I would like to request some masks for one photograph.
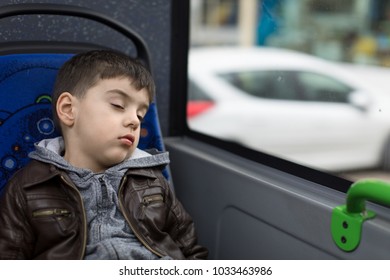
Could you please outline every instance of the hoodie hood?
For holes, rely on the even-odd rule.
[[[63,158],[65,147],[64,141],[62,137],[56,137],[58,138],[45,139],[35,144],[35,150],[29,154],[30,158],[43,162],[52,164],[61,169],[77,173],[82,176],[91,175],[92,171],[88,169],[78,168],[71,165]],[[159,152],[156,150],[152,150],[144,151],[137,148],[129,159],[109,168],[104,172],[117,172],[124,173],[127,169],[134,168],[141,168],[159,166],[166,166],[169,162],[169,154],[166,152]]]

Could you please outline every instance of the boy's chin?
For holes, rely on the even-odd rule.
[[[120,156],[122,157],[118,157],[110,158],[110,159],[106,161],[106,168],[104,169],[108,169],[122,163],[130,158],[130,156]]]
[[[113,166],[118,164],[122,163],[127,160],[130,159],[132,154],[128,153],[130,154],[124,155],[126,156],[121,156],[115,159]]]

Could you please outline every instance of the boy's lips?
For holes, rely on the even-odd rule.
[[[122,136],[118,138],[122,143],[128,146],[130,146],[134,143],[135,137],[133,135],[129,134]]]

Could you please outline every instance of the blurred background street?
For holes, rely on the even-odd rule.
[[[244,146],[353,180],[368,177],[379,178],[390,181],[390,82],[390,1],[379,0],[191,0],[191,33],[189,59],[189,92],[187,118],[189,127],[195,131],[236,142]]]

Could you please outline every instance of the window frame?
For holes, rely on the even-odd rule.
[[[187,123],[186,111],[188,87],[188,58],[190,43],[189,31],[190,29],[190,0],[185,1],[181,0],[172,0],[171,43],[170,92],[168,130],[168,137],[188,137],[234,154],[250,160],[257,164],[265,165],[281,171],[304,179],[316,184],[335,190],[346,193],[352,182],[344,178],[305,166],[274,156],[258,151],[250,149],[236,143],[215,138],[190,129]]]

